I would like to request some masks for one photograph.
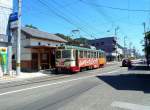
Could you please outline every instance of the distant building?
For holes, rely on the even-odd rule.
[[[56,47],[61,45],[62,44],[66,43],[67,41],[57,36],[56,35],[41,31],[40,30],[31,28],[24,27],[22,28],[21,37],[21,69],[24,71],[37,71],[43,69],[47,69],[55,67],[55,51]],[[12,60],[13,58],[13,63],[15,63],[16,55],[16,38],[17,34],[15,29],[13,33],[13,53]],[[15,66],[15,64],[12,65]]]
[[[136,58],[140,55],[139,54],[135,49],[130,49],[124,48],[124,56],[127,58]]]
[[[96,49],[101,49],[106,52],[106,56],[108,61],[112,61],[116,59],[120,60],[122,58],[123,52],[123,47],[118,44],[117,41],[116,37],[107,37],[103,38],[91,40],[89,40],[89,44],[96,47]]]
[[[7,41],[7,31],[8,25],[9,17],[13,10],[13,0],[0,0],[0,33],[1,37],[0,40],[3,41]]]

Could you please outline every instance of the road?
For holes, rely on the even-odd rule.
[[[54,79],[50,79],[43,81],[34,81],[31,83],[23,82],[18,85],[14,84],[10,84],[0,85],[0,110],[150,110],[150,78],[147,71],[137,70],[134,69],[130,70],[127,68],[120,67],[119,63],[107,66],[104,68],[87,71],[81,72],[77,74],[71,75],[66,75],[66,77],[62,78],[59,77]],[[146,74],[140,74],[144,72]]]

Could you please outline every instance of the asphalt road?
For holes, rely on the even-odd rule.
[[[16,86],[17,81],[13,84],[8,84],[0,85],[0,110],[150,110],[150,77],[147,71],[143,70],[134,70],[136,69],[128,70],[128,68],[121,68],[119,63],[114,65],[108,66],[104,68],[87,71],[72,75],[66,75],[66,77],[62,78],[59,77],[54,79],[48,79],[45,81],[34,81],[29,83],[25,81],[17,85]]]

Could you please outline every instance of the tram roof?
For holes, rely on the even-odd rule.
[[[83,50],[92,51],[90,50],[103,52],[105,51],[99,50],[97,50],[93,48],[92,49],[90,48],[81,47],[77,46],[64,45],[57,48],[60,49],[76,49]]]

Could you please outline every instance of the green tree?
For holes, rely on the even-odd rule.
[[[36,29],[39,29],[31,24],[26,24],[25,27]]]
[[[88,39],[87,39],[83,37],[78,38],[74,39],[71,38],[71,36],[67,36],[63,34],[58,33],[54,34],[68,41],[67,44],[70,45],[80,46],[80,44],[87,45],[88,45]]]
[[[70,36],[66,36],[66,35],[59,33],[54,34],[68,41],[69,42],[73,40]]]
[[[83,37],[79,37],[81,38],[74,39],[77,41],[81,43],[81,44],[88,45],[88,39]]]

